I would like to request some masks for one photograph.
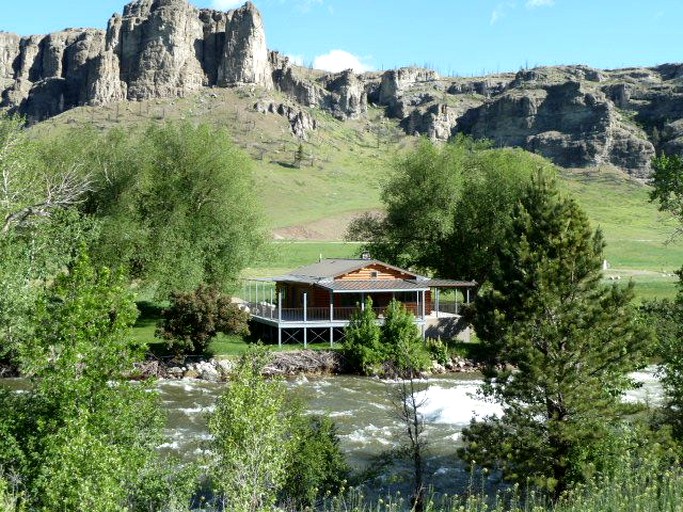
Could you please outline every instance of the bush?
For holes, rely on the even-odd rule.
[[[398,374],[414,373],[427,369],[431,362],[429,354],[416,326],[414,317],[400,301],[392,300],[385,310],[385,320],[382,326],[377,325],[377,318],[372,308],[372,300],[368,298],[363,309],[357,310],[352,317],[349,325],[346,329],[346,338],[342,351],[351,370],[365,375],[381,373]]]
[[[447,345],[440,339],[435,339],[431,338],[426,341],[426,348],[432,360],[434,360],[443,366],[449,363],[451,359]]]
[[[212,339],[219,333],[230,334],[248,335],[248,314],[240,310],[236,304],[232,303],[230,297],[222,294],[215,288],[202,285],[196,290],[189,293],[173,292],[170,297],[171,305],[162,312],[162,317],[154,336],[167,340],[169,348],[173,350],[178,355],[204,353]]]
[[[325,495],[334,495],[338,494],[349,474],[350,470],[339,445],[339,440],[336,427],[333,421],[326,417],[316,416],[304,416],[297,421],[302,424],[295,426],[297,434],[297,440],[287,472],[288,476],[283,489],[284,498],[298,510],[314,506],[315,502]]]

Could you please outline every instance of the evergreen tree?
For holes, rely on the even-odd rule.
[[[406,377],[412,376],[428,368],[431,361],[424,342],[415,321],[414,315],[399,301],[392,299],[384,313],[385,317],[384,322],[380,329],[381,343],[386,361],[393,366],[394,373]]]
[[[485,376],[484,393],[503,405],[504,416],[473,423],[464,432],[465,448],[461,454],[477,464],[502,470],[505,478],[520,482],[531,482],[559,496],[568,486],[608,462],[602,459],[621,413],[620,395],[633,384],[626,374],[643,365],[642,353],[649,336],[638,324],[631,302],[633,295],[632,284],[624,288],[604,286],[600,283],[603,241],[600,231],[592,232],[586,217],[574,200],[560,197],[554,183],[538,175],[527,188],[515,210],[507,235],[507,243],[498,252],[498,265],[493,270],[490,281],[476,300],[472,319],[477,333],[489,355]]]
[[[295,167],[300,168],[301,168],[305,155],[303,144],[303,143],[300,142],[295,153],[294,157],[294,161]]]
[[[348,325],[345,329],[345,338],[342,351],[350,370],[368,375],[378,372],[384,356],[381,343],[381,335],[380,328],[377,323],[377,317],[372,307],[373,303],[371,298],[367,296],[364,307],[358,307],[351,317]]]

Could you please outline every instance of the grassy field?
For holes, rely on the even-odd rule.
[[[317,129],[309,132],[303,144],[305,156],[301,169],[294,166],[294,158],[299,142],[289,131],[288,121],[282,115],[258,113],[255,104],[290,103],[281,93],[256,89],[249,92],[237,89],[211,89],[183,98],[127,102],[100,107],[83,107],[71,110],[33,128],[36,137],[89,123],[102,131],[114,127],[126,128],[139,124],[180,120],[211,123],[229,128],[236,143],[254,158],[255,189],[261,198],[266,218],[276,241],[272,250],[254,262],[243,274],[248,277],[261,277],[281,274],[295,267],[316,261],[320,257],[350,257],[357,254],[358,245],[341,243],[347,223],[360,212],[381,209],[380,192],[381,184],[389,172],[394,158],[415,145],[416,138],[402,135],[395,120],[386,119],[380,109],[370,107],[367,117],[343,122],[317,109],[303,109],[317,121]],[[602,228],[607,242],[605,256],[610,266],[606,274],[606,282],[618,277],[621,283],[631,279],[636,283],[638,298],[671,297],[676,291],[673,271],[683,265],[683,246],[681,242],[666,244],[674,226],[664,221],[661,215],[648,200],[648,187],[614,170],[606,169],[561,171],[561,182],[566,191],[574,195],[586,211],[594,226]]]
[[[656,205],[649,202],[649,187],[609,169],[563,171],[561,178],[564,188],[574,196],[587,213],[594,226],[602,230],[606,240],[605,257],[610,267],[605,273],[607,283],[612,278],[620,278],[620,283],[632,279],[636,285],[637,297],[641,300],[656,298],[671,297],[676,293],[677,277],[672,273],[683,265],[683,242],[669,240],[676,224],[657,210]]]

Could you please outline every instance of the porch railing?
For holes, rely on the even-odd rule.
[[[444,313],[458,315],[462,314],[464,304],[461,302],[444,302],[442,301],[437,304],[433,304],[434,311],[438,313]]]
[[[245,305],[251,315],[257,317],[270,320],[284,322],[320,322],[328,321],[332,322],[341,321],[349,321],[355,311],[357,311],[357,307],[318,307],[296,308],[279,308],[274,304],[264,302],[262,303],[247,303]],[[418,305],[413,303],[404,304],[407,309],[417,317],[419,318]],[[380,320],[384,317],[385,312],[385,308],[373,307],[375,314]]]

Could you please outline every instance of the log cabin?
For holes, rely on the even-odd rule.
[[[321,259],[316,263],[298,268],[282,276],[248,280],[244,290],[245,308],[249,311],[253,333],[265,341],[277,341],[278,345],[291,342],[302,343],[306,346],[312,342],[329,341],[330,345],[343,340],[345,329],[355,309],[365,307],[366,299],[370,297],[379,323],[383,322],[383,313],[392,298],[402,302],[413,315],[422,335],[434,337],[446,334],[460,324],[462,306],[470,301],[471,292],[476,286],[476,282],[429,278],[377,260],[365,257],[358,259]]]

